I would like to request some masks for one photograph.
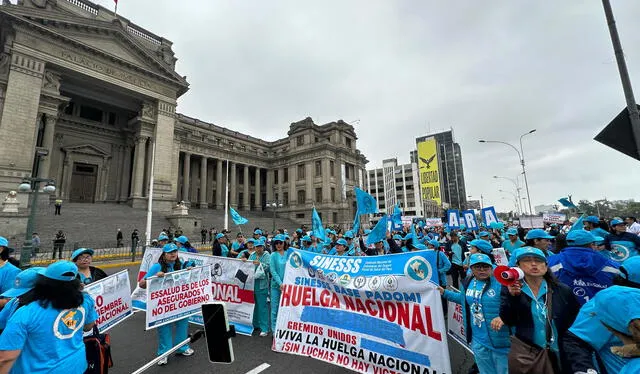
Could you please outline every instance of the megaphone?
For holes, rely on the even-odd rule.
[[[524,278],[524,273],[520,268],[516,267],[501,266],[497,266],[494,271],[494,275],[496,279],[501,285],[508,286],[512,285]]]

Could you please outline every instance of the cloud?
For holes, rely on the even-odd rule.
[[[523,138],[532,205],[551,203],[570,192],[576,199],[633,198],[640,182],[639,163],[594,141],[594,137],[625,105],[601,3],[545,2],[467,2],[370,0],[305,2],[283,0],[238,2],[229,0],[180,2],[173,0],[121,0],[118,12],[141,26],[174,42],[180,74],[187,75],[192,89],[179,100],[179,112],[269,140],[285,137],[290,123],[311,115],[317,124],[342,119],[349,122],[357,120],[358,146],[371,162],[368,167],[379,167],[384,158],[397,157],[400,162],[408,162],[409,151],[415,148],[415,139],[429,130],[453,128],[457,140],[462,146],[467,192],[496,205],[499,210],[511,209],[512,203],[502,200],[498,188],[514,189],[508,185],[500,187],[492,175],[517,176],[520,172],[517,154],[506,146],[477,143],[480,138],[518,143],[520,135],[536,128],[536,132]],[[617,2],[614,10],[633,82],[640,65],[640,26],[635,19],[640,10],[640,2]],[[101,0],[101,4],[112,9],[113,1]]]

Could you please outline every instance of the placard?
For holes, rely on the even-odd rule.
[[[105,332],[134,314],[130,292],[131,288],[128,272],[127,270],[123,270],[104,279],[85,285],[83,291],[87,293],[94,299],[96,311],[98,315],[96,322],[97,327],[101,333]]]

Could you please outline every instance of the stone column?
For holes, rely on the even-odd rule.
[[[136,139],[134,154],[134,166],[133,189],[132,198],[142,198],[142,192],[145,163],[146,146],[147,138],[141,136]]]
[[[216,209],[224,209],[224,200],[222,194],[225,189],[223,186],[223,176],[222,172],[223,166],[223,161],[218,158],[216,168],[216,191],[215,193]]]
[[[267,202],[274,200],[274,169],[269,169],[267,170],[266,189],[266,196]],[[281,195],[279,198],[281,199]]]
[[[242,207],[241,209],[245,210],[249,210],[250,208],[250,192],[249,185],[250,187],[249,172],[249,166],[245,164],[244,166],[243,164],[244,179],[243,188],[243,193],[244,197]]]
[[[60,186],[62,190],[60,197],[64,200],[68,200],[71,179],[71,162],[68,156],[65,156],[65,160],[63,162],[63,168],[62,177],[63,181],[61,181]]]
[[[323,203],[329,203],[331,199],[330,196],[330,159],[324,159],[321,161],[322,165],[322,186],[323,192],[322,190]]]
[[[297,196],[296,185],[297,173],[296,169],[297,165],[293,165],[289,167],[289,176],[288,174],[289,180],[289,197],[290,205],[296,205],[292,203],[295,202],[298,204],[304,204],[304,201],[300,203],[301,202],[297,202]]]
[[[207,198],[207,157],[203,156],[200,162],[200,196],[199,207],[202,209],[206,209],[208,206],[206,196]]]
[[[284,172],[285,168],[281,168],[279,171],[278,190],[277,188],[278,194],[278,199],[282,201],[283,201],[283,197],[284,187],[283,183],[284,179]],[[291,199],[290,197],[289,200]],[[287,204],[289,203],[288,201]]]
[[[44,118],[45,123],[44,126],[43,142],[42,147],[48,150],[48,155],[42,158],[39,171],[39,176],[42,178],[50,178],[51,159],[53,156],[53,147],[55,127],[57,120],[57,116],[49,115],[45,115]]]
[[[230,175],[229,184],[230,184],[229,189],[229,203],[231,207],[234,207],[234,209],[237,209],[237,196],[238,198],[237,189],[237,185],[236,164],[233,162],[228,162],[228,168],[230,168],[229,175]]]
[[[311,203],[315,201],[315,187],[314,180],[315,178],[314,161],[305,163],[305,179],[306,199],[305,203]],[[320,201],[315,203],[321,203]]]
[[[128,197],[131,178],[131,144],[126,144],[123,148],[123,161],[120,167],[120,179],[119,177],[120,185],[120,200],[126,201],[127,197]]]
[[[261,212],[262,208],[261,194],[260,175],[261,177],[260,168],[256,166],[255,173],[255,209]]]
[[[152,171],[153,146],[153,141],[150,137],[146,146],[146,156],[145,169],[143,187],[142,185],[143,196],[147,197],[149,192],[149,184]]]
[[[190,199],[189,193],[190,189],[190,180],[191,158],[191,154],[184,151],[183,166],[183,176],[182,197],[182,201],[188,203]]]

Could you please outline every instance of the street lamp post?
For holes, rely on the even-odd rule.
[[[522,200],[520,192],[521,188],[519,185],[517,178],[515,179],[507,177],[499,176],[493,176],[493,178],[498,179],[505,179],[511,181],[516,189],[516,190],[518,201],[519,208],[521,212],[525,212],[527,210],[525,209],[523,210],[522,204]]]
[[[267,206],[274,208],[273,209],[273,217],[272,232],[275,232],[276,228],[276,216],[277,210],[278,208],[282,208],[283,206],[282,202],[278,200],[274,200],[270,202],[267,202]]]
[[[509,143],[501,141],[487,140],[479,140],[479,142],[484,143],[497,143],[509,146],[517,152],[519,160],[521,165],[522,171],[524,178],[526,192],[529,209],[531,223],[533,223],[532,217],[533,213],[531,202],[525,165],[525,161],[524,157],[522,140],[524,136],[534,133],[537,129],[533,129],[528,132],[521,135],[519,139],[520,149],[513,145]]]
[[[503,193],[507,193],[513,196],[514,200],[515,204],[516,202],[515,208],[516,206],[516,213],[521,214],[521,208],[519,204],[519,199],[517,195],[510,191],[501,190],[500,188],[499,192]]]
[[[54,181],[52,179],[32,177],[33,178],[24,178],[22,183],[18,186],[19,192],[32,192],[29,201],[30,207],[30,211],[27,222],[27,228],[25,236],[25,240],[22,246],[20,254],[20,267],[25,268],[30,267],[31,255],[33,251],[32,241],[32,237],[34,230],[35,219],[40,183],[46,183],[43,191],[50,194],[56,190]]]

